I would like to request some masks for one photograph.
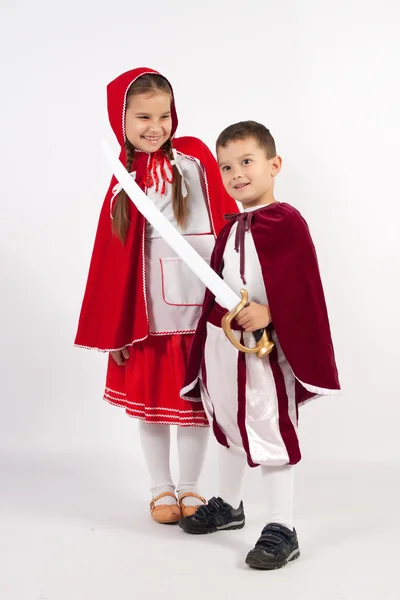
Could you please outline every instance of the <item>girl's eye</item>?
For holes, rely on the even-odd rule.
[[[148,116],[141,116],[138,118],[143,119],[148,119]]]
[[[223,168],[222,166],[222,171],[227,171],[231,168],[228,166],[224,166]]]
[[[161,118],[166,119],[167,119],[171,116],[169,115],[165,115]]]
[[[243,164],[250,164],[251,160],[249,159],[244,159],[243,162]]]

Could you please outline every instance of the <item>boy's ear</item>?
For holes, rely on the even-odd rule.
[[[271,159],[272,165],[272,176],[274,177],[280,172],[282,165],[282,158],[278,155]]]

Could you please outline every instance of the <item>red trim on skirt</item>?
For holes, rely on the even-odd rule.
[[[150,336],[144,341],[129,347],[130,356],[125,366],[119,367],[110,355],[109,359],[104,398],[110,403],[124,408],[129,416],[153,423],[187,426],[207,427],[209,423],[201,402],[191,402],[180,398],[180,392],[184,379],[187,362],[193,335],[178,335]]]

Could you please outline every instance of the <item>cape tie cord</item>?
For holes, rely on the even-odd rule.
[[[245,233],[251,229],[252,221],[254,214],[251,210],[250,212],[235,213],[231,213],[224,215],[224,220],[237,222],[237,227],[235,237],[235,246],[234,244],[235,251],[240,253],[240,274],[243,284],[246,284],[245,273]]]
[[[166,192],[166,183],[172,183],[174,179],[173,169],[173,165],[175,165],[182,178],[182,195],[185,199],[187,195],[187,188],[176,150],[173,148],[173,154],[174,158],[171,162],[163,151],[158,151],[152,154],[147,169],[147,173],[144,179],[144,185],[148,188],[155,186],[155,191],[160,192],[163,196]],[[113,220],[113,207],[115,198],[123,188],[119,182],[112,189],[112,196],[110,202],[110,216]],[[132,179],[136,180],[137,171],[130,172]],[[161,190],[160,187],[160,176],[161,178]]]
[[[164,151],[157,151],[152,154],[149,163],[146,177],[144,182],[147,189],[155,186],[155,191],[158,192],[160,191],[161,195],[164,195],[166,191],[166,183],[172,183],[174,178],[172,165]],[[159,190],[160,179],[159,172],[161,177],[161,189]],[[167,174],[165,166],[169,171],[169,175]]]

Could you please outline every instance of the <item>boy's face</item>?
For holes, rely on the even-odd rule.
[[[250,137],[245,139],[228,142],[225,147],[219,146],[217,150],[217,156],[224,185],[227,192],[230,196],[242,204],[244,208],[248,208],[273,202],[274,178],[279,173],[281,166],[281,158],[277,156],[271,159],[267,158],[265,149],[260,147],[255,138]]]

